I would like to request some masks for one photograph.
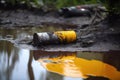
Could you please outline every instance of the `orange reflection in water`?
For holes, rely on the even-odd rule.
[[[43,66],[49,71],[63,75],[71,77],[77,77],[88,78],[90,76],[99,76],[109,78],[111,80],[120,80],[120,72],[118,71],[117,70],[115,67],[108,64],[102,62],[98,60],[88,60],[81,58],[76,57],[76,53],[71,54],[73,55],[61,56],[63,57],[59,56],[52,58],[48,58],[38,59],[39,62],[42,63]]]

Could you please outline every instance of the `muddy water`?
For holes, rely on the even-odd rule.
[[[71,51],[73,52],[67,51],[48,51],[36,50],[31,46],[27,46],[23,45],[21,46],[25,46],[25,48],[19,46],[19,40],[28,39],[30,39],[32,36],[34,32],[44,31],[63,30],[62,28],[58,28],[56,29],[52,27],[48,28],[50,29],[42,28],[36,28],[32,27],[34,28],[28,28],[4,29],[0,28],[0,80],[120,80],[120,60],[119,62],[120,55],[120,51],[99,52],[89,52]],[[24,41],[22,42],[27,42],[25,41]]]

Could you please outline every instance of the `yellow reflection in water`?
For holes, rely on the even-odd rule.
[[[77,77],[88,78],[90,76],[99,76],[108,78],[112,80],[120,80],[120,72],[116,70],[116,68],[110,65],[97,60],[88,60],[81,58],[76,57],[76,56],[74,53],[73,55],[69,55],[61,57],[50,58],[40,59],[37,61],[41,62],[44,67],[49,71],[53,72],[67,76],[72,77]]]

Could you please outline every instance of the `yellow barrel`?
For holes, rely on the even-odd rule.
[[[75,42],[77,38],[76,33],[76,32],[72,30],[70,31],[58,31],[54,32],[55,36],[56,34],[57,36],[60,40],[61,43],[66,43]]]

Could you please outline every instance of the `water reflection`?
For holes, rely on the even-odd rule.
[[[13,45],[10,43],[6,41],[2,41],[2,43],[0,40],[0,80],[9,80],[10,79],[13,72],[14,66],[15,68],[16,63],[18,60],[19,59],[18,56],[16,56],[15,52],[17,51],[13,49]]]
[[[7,41],[0,41],[0,80],[106,80],[110,79],[113,80],[120,80],[120,65],[119,58],[120,56],[119,51],[114,52],[105,52],[101,53],[95,52],[59,52],[61,51],[55,52],[50,52],[38,50],[32,50],[22,49],[14,47],[14,45]]]
[[[80,57],[77,56],[77,52],[47,52],[41,51],[37,50],[39,51],[33,51],[34,53],[34,58],[38,60],[37,61],[41,63],[47,70],[51,72],[60,74],[65,76],[74,77],[79,77],[90,80],[91,79],[95,78],[95,79],[99,78],[97,79],[107,80],[109,79],[114,80],[118,80],[120,79],[119,75],[120,77],[120,71],[117,70],[116,67],[113,66],[103,62],[102,61],[91,58],[93,60],[86,59],[82,57],[78,56]],[[104,59],[105,58],[101,57],[103,60],[104,62]],[[103,52],[102,56],[105,56]],[[87,56],[90,58],[89,55],[86,55]],[[99,53],[97,54],[102,54],[100,53]],[[93,54],[92,58],[94,56]],[[85,55],[85,53],[83,54]]]
[[[46,70],[41,66],[39,62],[35,61],[33,57],[33,53],[30,53],[30,50],[26,50],[31,48],[30,46],[23,45],[19,45],[19,41],[21,44],[21,42],[23,43],[27,41],[23,41],[25,40],[24,39],[26,40],[26,37],[28,42],[30,38],[29,37],[35,32],[47,31],[62,30],[62,29],[60,26],[59,28],[49,27],[47,30],[46,27],[42,28],[38,27],[38,28],[31,27],[33,28],[25,27],[27,28],[16,28],[14,29],[0,28],[0,80],[44,80],[48,79],[46,77]],[[24,48],[22,47],[24,46]]]
[[[97,52],[77,52],[77,57],[80,57],[91,60],[92,59],[99,60],[106,63],[116,67],[117,70],[120,71],[120,61],[119,63],[120,55],[120,51],[110,51],[106,52],[99,52],[101,53]]]
[[[103,61],[107,63],[116,67],[118,71],[119,70],[120,72],[120,60],[119,62],[120,58],[120,51],[110,51],[108,52],[104,52],[104,54]]]
[[[31,63],[32,65],[33,55],[31,54],[29,55],[28,66],[28,71],[30,79],[30,80],[34,80],[34,76],[32,67]]]
[[[40,67],[40,63],[36,62],[33,57],[33,55],[32,52],[31,54],[29,50],[25,49],[21,49],[14,47],[14,45],[7,41],[0,41],[0,80],[45,80],[46,71],[41,65]],[[39,65],[39,69],[38,67]],[[44,76],[41,76],[42,75]]]

